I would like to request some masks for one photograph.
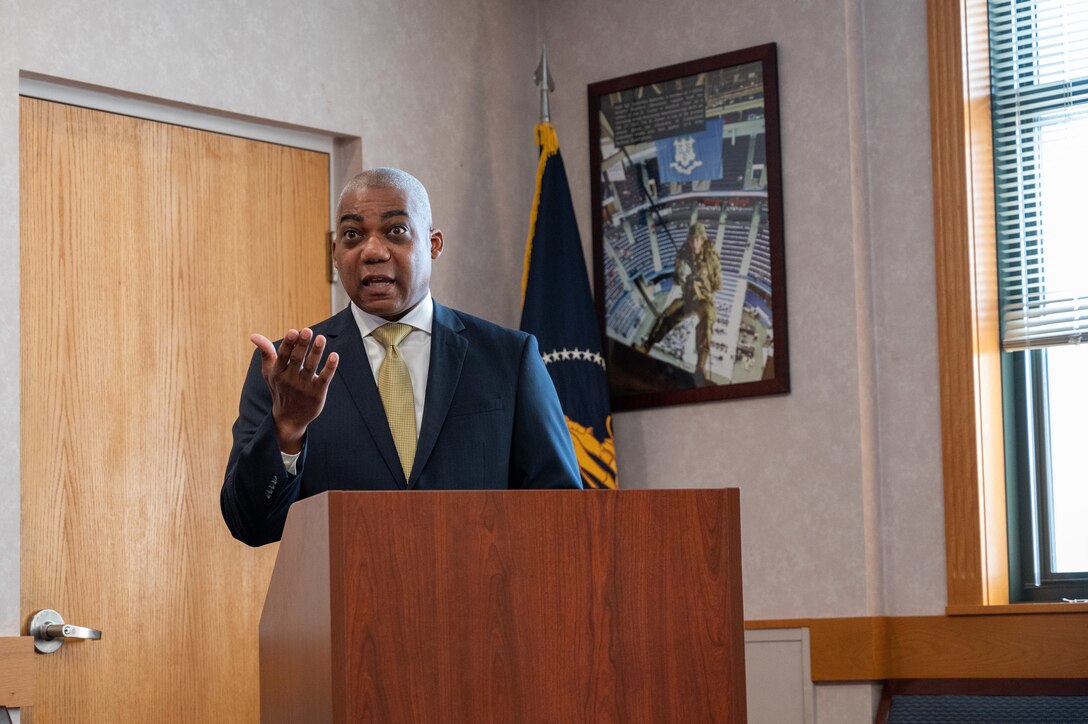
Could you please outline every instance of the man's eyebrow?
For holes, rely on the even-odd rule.
[[[409,215],[407,211],[399,209],[392,210],[386,211],[379,215],[382,221],[397,217],[408,217]],[[363,218],[360,214],[349,213],[341,216],[339,221],[342,223],[349,221],[359,223],[363,223]]]

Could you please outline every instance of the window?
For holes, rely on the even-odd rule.
[[[1088,221],[1084,215],[1088,184],[1088,2],[1069,0],[991,0],[989,4],[989,50],[998,287],[1000,309],[1006,469],[1008,484],[1009,595],[1012,600],[1039,601],[1088,597],[1088,470],[1080,461],[1088,404],[1088,343],[1088,301]]]

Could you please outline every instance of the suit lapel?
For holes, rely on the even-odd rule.
[[[400,486],[406,486],[404,475],[360,333],[349,305],[332,319],[325,334],[328,339],[327,353],[337,352],[341,359],[332,384],[338,379],[344,384],[385,463]]]
[[[452,311],[435,302],[429,368],[424,410],[409,487],[415,485],[434,448],[450,407],[461,373],[468,346],[467,341],[460,333],[464,325]]]

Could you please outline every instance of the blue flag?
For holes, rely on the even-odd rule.
[[[547,368],[557,390],[578,459],[584,486],[588,488],[617,488],[617,474],[606,373],[587,272],[564,167],[554,128],[548,123],[541,123],[535,128],[540,147],[535,198],[532,207],[523,281],[523,307],[520,329],[536,336]]]
[[[723,176],[723,125],[721,117],[707,120],[704,130],[656,140],[655,147],[658,159],[659,177],[661,182],[679,183],[700,180],[717,180]]]

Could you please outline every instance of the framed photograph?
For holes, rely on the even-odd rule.
[[[595,83],[588,87],[592,193],[595,291],[613,408],[618,410],[789,392],[789,377],[781,173],[775,44],[769,44]]]

